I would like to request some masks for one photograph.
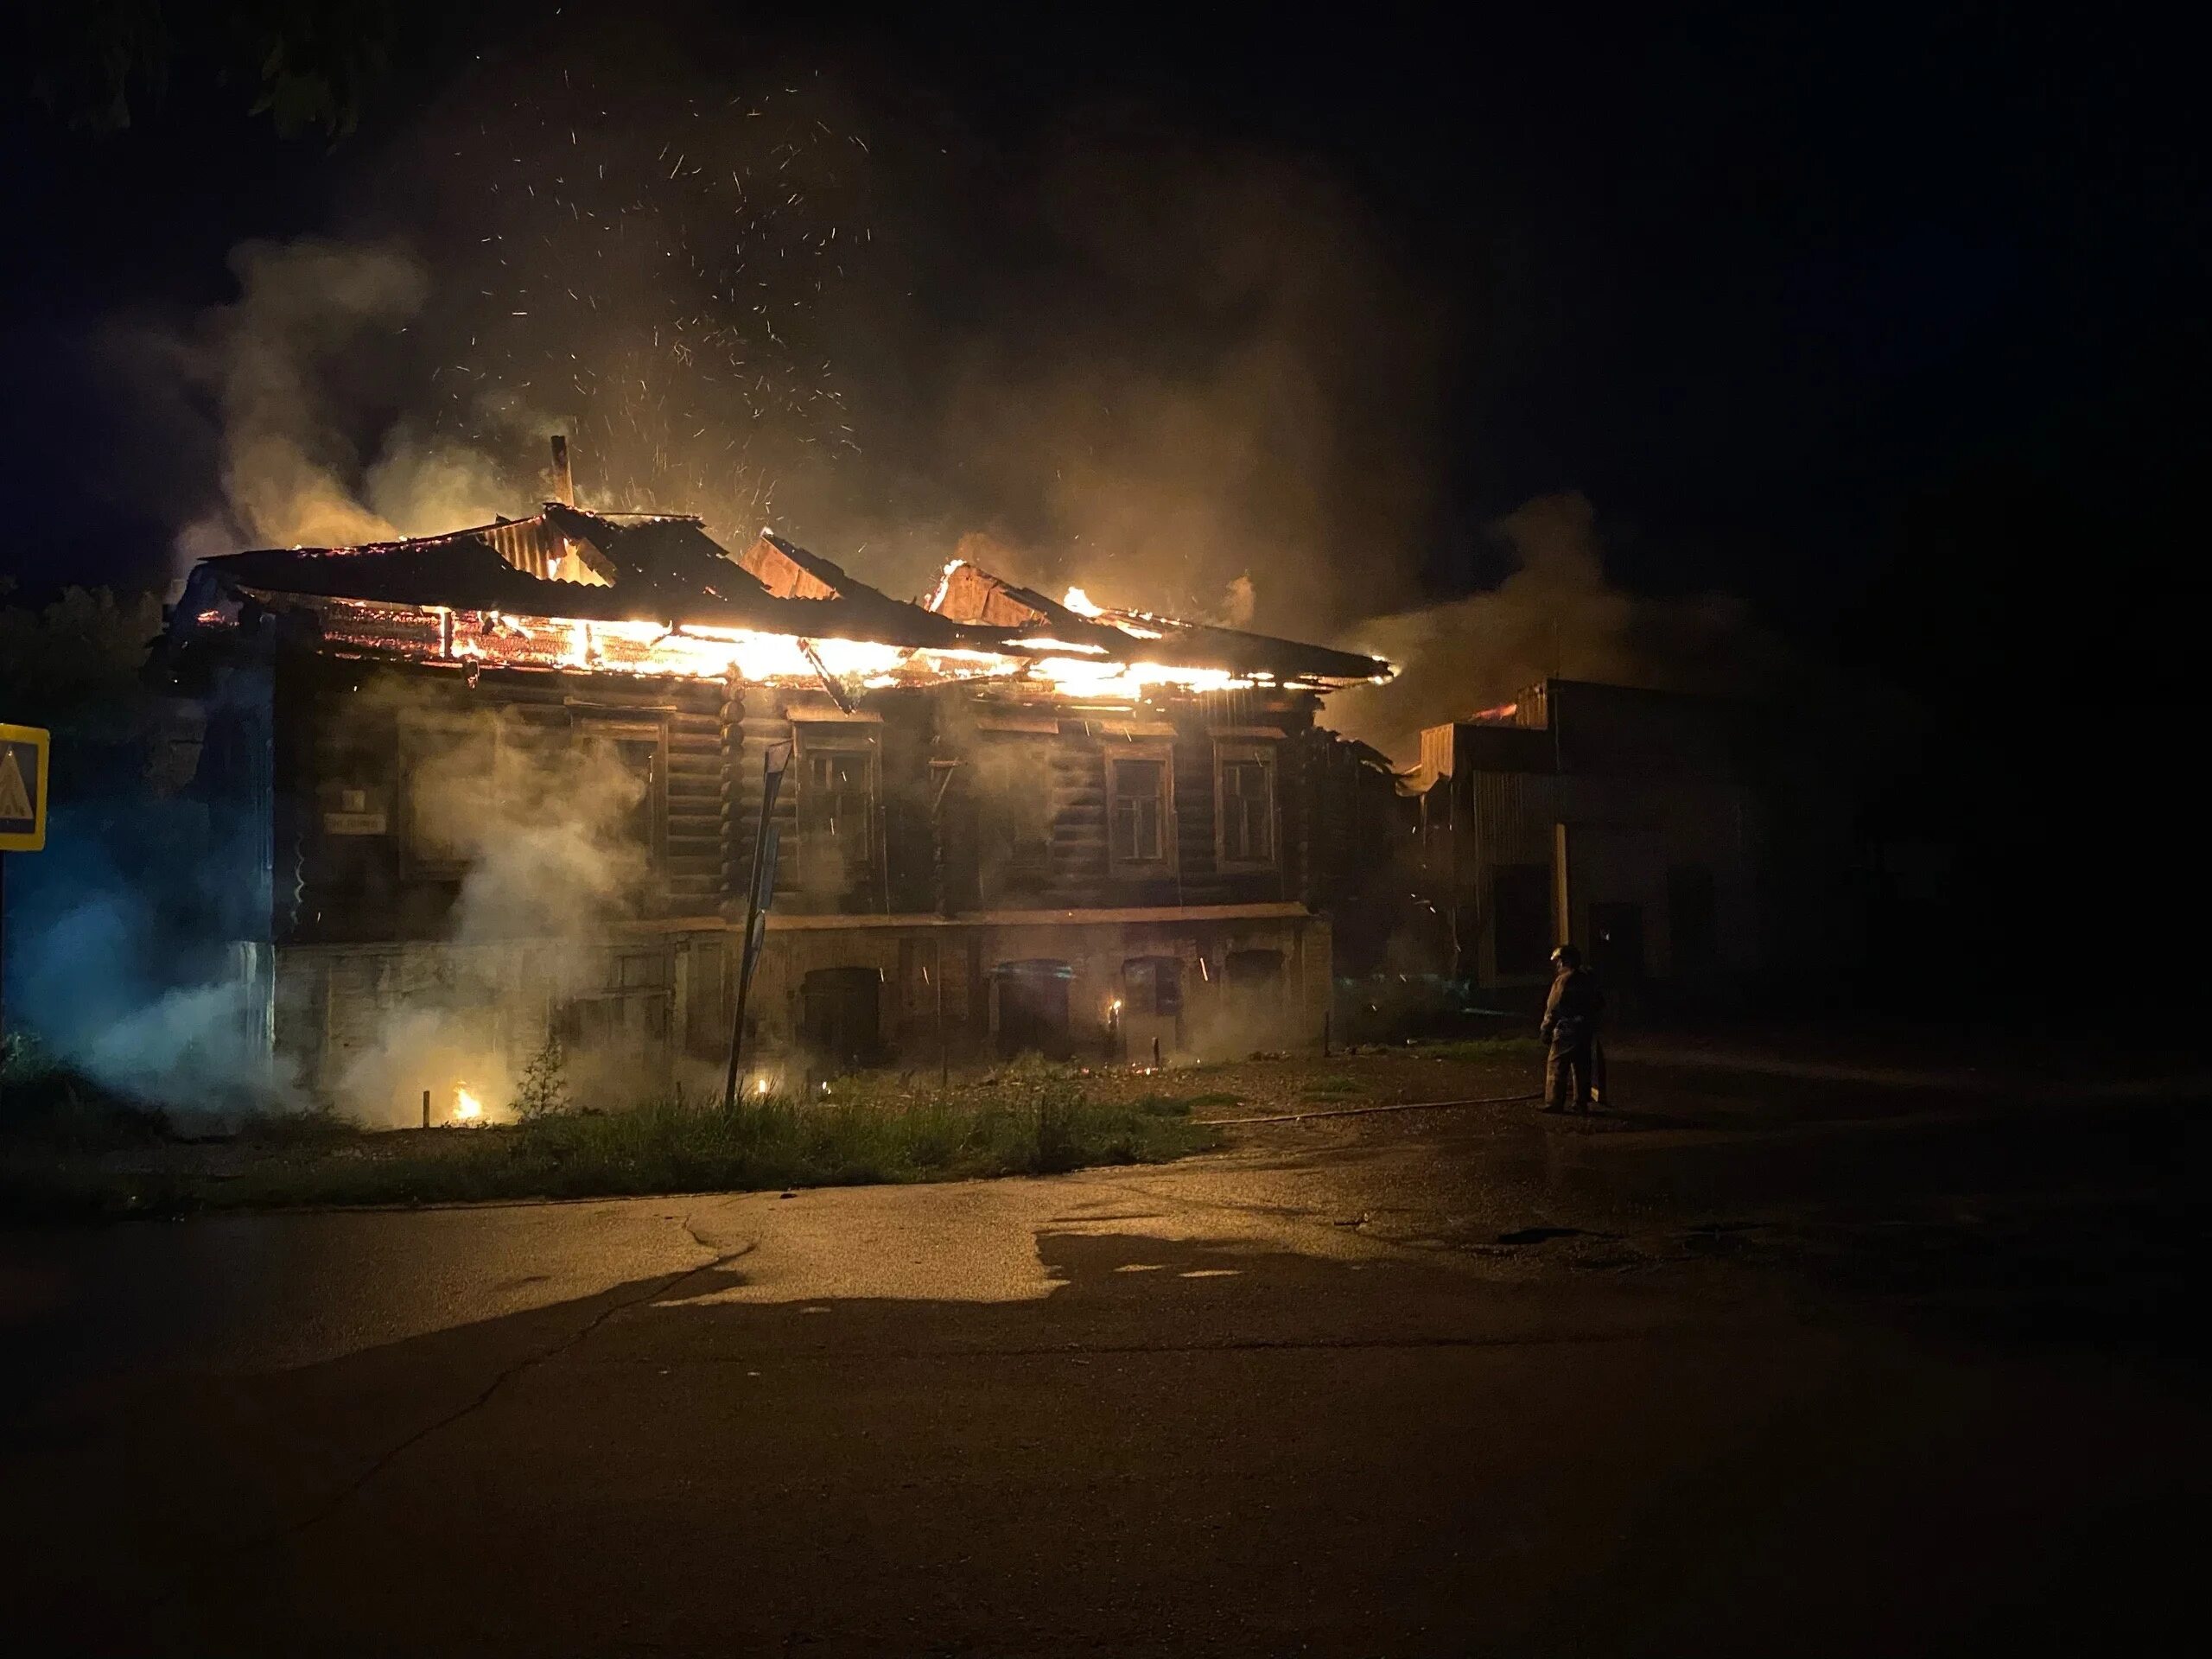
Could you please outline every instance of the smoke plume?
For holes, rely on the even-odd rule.
[[[1096,601],[1288,632],[1331,631],[1347,613],[1408,602],[1433,500],[1438,345],[1451,334],[1440,301],[1393,262],[1351,192],[1327,171],[1279,155],[1180,140],[1128,113],[1089,111],[1001,168],[1004,187],[1034,211],[1018,261],[992,257],[1007,236],[962,176],[980,158],[889,151],[874,244],[879,266],[828,302],[820,326],[842,371],[858,454],[822,457],[786,474],[779,497],[797,534],[813,537],[893,592],[924,592],[964,536],[988,537],[981,558],[1047,592],[1080,584]]]
[[[358,502],[340,475],[357,462],[324,413],[321,374],[372,329],[399,327],[422,302],[427,280],[418,266],[397,249],[344,249],[325,242],[290,245],[247,244],[233,251],[232,264],[242,290],[238,301],[207,320],[224,426],[223,486],[245,531],[263,542],[340,544],[390,537],[393,526]]]
[[[613,730],[531,723],[381,681],[349,701],[339,741],[377,749],[397,741],[409,770],[403,819],[388,826],[415,851],[448,861],[457,897],[434,938],[356,961],[320,995],[314,951],[294,951],[289,971],[310,977],[272,986],[266,949],[249,941],[267,918],[268,889],[255,883],[268,823],[243,801],[194,798],[188,765],[149,798],[137,788],[56,810],[51,848],[27,865],[9,914],[10,1014],[59,1060],[121,1094],[182,1113],[218,1115],[328,1104],[377,1128],[416,1122],[426,1088],[446,1110],[454,1084],[466,1080],[494,1116],[512,1096],[514,1077],[564,1007],[607,988],[610,937],[648,877],[651,827],[640,816],[652,758]],[[627,1100],[643,1075],[619,1041],[582,1041],[569,1056],[571,1076],[597,1100]],[[271,1001],[321,1029],[288,1031],[293,1043],[327,1044],[320,1075],[308,1077],[269,1048]]]
[[[393,157],[355,215],[365,227],[353,240],[247,245],[233,258],[240,294],[198,331],[202,372],[219,390],[227,512],[191,535],[194,552],[246,541],[324,543],[442,531],[531,508],[543,433],[575,435],[580,486],[594,505],[691,509],[735,545],[765,518],[894,594],[923,594],[955,550],[1052,593],[1079,583],[1097,601],[1376,649],[1406,668],[1395,686],[1338,700],[1337,716],[1401,756],[1420,726],[1502,698],[1551,671],[1672,684],[1703,679],[1707,647],[1741,626],[1726,601],[1638,601],[1607,582],[1582,502],[1532,501],[1498,525],[1519,566],[1495,594],[1421,608],[1436,541],[1446,391],[1436,369],[1460,332],[1458,309],[1405,266],[1342,178],[1287,154],[1183,137],[1141,111],[1084,109],[1014,153],[917,124],[912,109],[812,79],[735,89],[691,64],[611,56],[558,66],[518,60],[511,102],[484,87]]]
[[[1471,405],[1472,349],[1517,321],[1484,315],[1484,270],[1421,264],[1375,204],[1376,184],[1288,143],[1205,131],[1166,105],[1095,98],[1009,121],[903,59],[888,75],[862,51],[804,45],[702,6],[660,30],[594,8],[568,8],[471,67],[407,128],[345,158],[325,238],[236,250],[237,296],[142,361],[188,389],[142,398],[141,422],[212,420],[223,504],[179,503],[180,553],[442,531],[535,506],[544,434],[569,435],[588,505],[695,511],[734,546],[767,521],[893,594],[922,594],[963,542],[1032,585],[1293,636],[1369,642],[1408,665],[1395,690],[1340,701],[1358,728],[1402,752],[1409,732],[1554,671],[1680,683],[1701,677],[1699,653],[1734,626],[1724,601],[1637,601],[1608,581],[1584,530],[1507,520],[1521,565],[1497,594],[1422,610],[1449,568],[1446,526],[1467,517],[1446,451]]]
[[[535,725],[512,709],[465,709],[387,682],[348,712],[356,728],[397,733],[405,778],[405,821],[391,826],[414,852],[446,859],[460,878],[456,900],[439,938],[403,950],[365,1033],[332,1056],[336,1103],[351,1117],[385,1128],[416,1122],[424,1089],[442,1114],[454,1085],[464,1081],[495,1116],[511,1097],[523,1065],[572,1000],[606,988],[610,931],[632,907],[650,874],[651,824],[643,818],[653,760],[586,727]],[[636,1088],[637,1072],[622,1077],[625,1053],[572,1043],[571,1072],[600,1099]]]
[[[163,340],[143,327],[121,332],[111,349],[133,356],[140,379],[166,372],[180,383],[166,402],[188,402],[212,410],[223,505],[180,529],[177,550],[185,562],[248,545],[340,545],[440,531],[524,511],[543,494],[531,465],[542,433],[558,429],[509,392],[479,391],[474,397],[477,431],[497,430],[508,440],[493,450],[435,427],[410,407],[420,399],[410,336],[433,291],[432,271],[402,238],[353,242],[319,238],[241,244],[230,256],[238,297],[202,315],[180,338]]]
[[[1768,649],[1739,601],[1721,594],[1669,600],[1634,595],[1615,586],[1606,576],[1592,503],[1578,493],[1532,499],[1491,527],[1510,552],[1515,569],[1494,590],[1446,603],[1374,617],[1344,632],[1341,644],[1393,660],[1402,671],[1387,685],[1355,687],[1331,700],[1332,723],[1408,765],[1418,757],[1420,730],[1501,704],[1546,677],[1556,677],[1694,692],[1724,692],[1745,689]]]
[[[257,1000],[238,963],[181,953],[168,931],[169,911],[181,896],[149,869],[119,870],[100,853],[92,837],[115,833],[96,809],[56,810],[53,855],[42,855],[36,885],[11,907],[10,941],[12,1024],[35,1033],[50,1053],[111,1090],[148,1103],[214,1113],[289,1109],[301,1103],[290,1070],[272,1060],[255,1016]]]

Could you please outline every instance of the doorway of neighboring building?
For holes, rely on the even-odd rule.
[[[1230,1022],[1228,1034],[1236,1051],[1272,1049],[1285,1041],[1287,1031],[1287,982],[1283,953],[1273,950],[1250,949],[1229,951],[1224,962],[1225,1008]]]
[[[997,1007],[996,1049],[1005,1058],[1033,1051],[1051,1058],[1066,1058],[1071,1052],[1069,1013],[1069,988],[1074,974],[1068,962],[1051,959],[1033,959],[1000,963],[994,970]]]
[[[1642,982],[1645,970],[1642,906],[1626,902],[1592,903],[1590,909],[1590,963],[1599,974],[1601,984],[1624,986]]]
[[[836,1071],[853,1071],[873,1062],[880,1055],[880,1024],[881,971],[874,967],[842,967],[810,970],[802,982],[802,1043],[818,1063]]]

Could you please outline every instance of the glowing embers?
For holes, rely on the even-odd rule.
[[[1154,640],[1166,637],[1162,627],[1147,625],[1160,620],[1144,613],[1101,607],[1091,600],[1083,587],[1069,587],[1062,602],[1067,610],[1135,639]]]
[[[828,673],[839,678],[896,676],[926,654],[912,649],[870,641],[836,639],[802,639],[797,636],[705,627],[683,627],[658,638],[653,649],[669,659],[697,665],[677,671],[721,675],[734,666],[742,679],[757,681],[815,680],[819,677],[809,650]]]
[[[486,667],[623,672],[645,676],[717,680],[734,671],[747,683],[819,685],[823,674],[871,690],[963,682],[1007,682],[1084,698],[1133,702],[1159,691],[1211,692],[1302,682],[1211,666],[1114,660],[1094,645],[1036,637],[1010,640],[1003,649],[909,647],[851,639],[814,638],[702,625],[668,626],[658,621],[537,618],[509,613],[325,599],[314,601],[327,646]]]
[[[1081,586],[1071,586],[1066,591],[1062,602],[1065,609],[1138,639],[1156,639],[1165,637],[1160,629],[1143,626],[1135,620],[1145,613],[1107,608],[1096,604]]]
[[[885,685],[931,678],[963,678],[989,671],[1014,672],[1016,662],[988,653],[928,653],[877,642],[837,639],[804,640],[791,635],[703,626],[669,626],[660,622],[522,617],[499,612],[391,606],[347,601],[321,601],[323,638],[333,645],[486,666],[605,671],[718,680],[734,669],[746,681],[818,683],[821,671]],[[949,658],[943,669],[920,660],[932,654]]]
[[[1255,677],[1225,670],[1143,662],[1126,664],[1056,657],[1045,658],[1031,664],[1030,677],[1048,682],[1056,690],[1071,695],[1134,701],[1155,688],[1200,692],[1248,689],[1257,683]]]

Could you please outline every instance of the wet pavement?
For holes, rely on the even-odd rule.
[[[1942,1652],[2004,1646],[2141,1646],[2191,1605],[2190,1579],[2170,1566],[2208,1497],[2205,1394],[2194,1344],[2202,1119],[2189,1100],[2018,1097],[1904,1076],[1881,1080],[1616,1061],[1622,1109],[1585,1124],[1511,1107],[1337,1118],[1239,1130],[1225,1152],[1178,1166],[994,1183],[378,1213],[302,1214],[13,1235],[0,1251],[8,1421],[0,1499],[8,1607],[30,1651],[423,1653]]]

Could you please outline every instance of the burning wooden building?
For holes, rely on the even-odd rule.
[[[664,1088],[726,1046],[770,756],[790,755],[773,805],[773,901],[747,1010],[748,1052],[814,1070],[992,1054],[1186,1054],[1318,1042],[1331,988],[1332,938],[1316,847],[1336,838],[1323,779],[1341,758],[1315,716],[1325,692],[1391,671],[1365,657],[1034,592],[957,561],[924,602],[899,601],[771,532],[733,555],[689,516],[588,512],[552,502],[536,516],[422,539],[349,548],[257,550],[200,562],[174,611],[164,658],[177,686],[207,710],[207,776],[245,812],[251,880],[235,944],[272,1053],[312,1091],[384,1117],[465,1069],[496,1093],[550,1034],[631,1093]]]

